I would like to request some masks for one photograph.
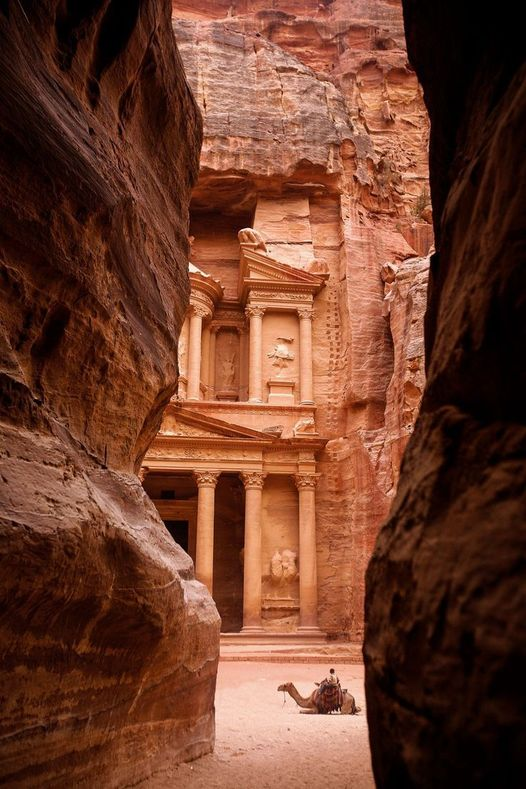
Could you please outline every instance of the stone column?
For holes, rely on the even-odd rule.
[[[189,328],[190,320],[188,314],[185,319],[182,327],[178,345],[178,353],[179,373],[180,379],[183,377],[187,380],[188,376],[188,362]],[[181,379],[178,384],[177,395],[183,399],[186,399],[187,389],[187,383],[183,384]]]
[[[196,579],[205,584],[212,595],[213,587],[214,530],[215,492],[215,488],[220,472],[207,471],[194,473],[198,488],[197,528],[196,533],[196,552],[195,571]]]
[[[262,319],[266,308],[249,305],[245,311],[250,320],[249,337],[249,402],[262,403]]]
[[[246,363],[247,348],[246,344],[247,334],[245,328],[238,327],[237,330],[239,338],[239,400],[244,400],[248,398],[248,366]]]
[[[215,391],[215,380],[216,358],[216,340],[219,327],[214,325],[210,330],[209,358],[208,377],[208,384],[209,388],[208,393],[208,399],[214,399]]]
[[[243,624],[242,633],[261,632],[261,596],[262,592],[261,573],[261,523],[262,491],[264,480],[266,475],[260,472],[246,472],[241,474],[245,489],[245,523],[244,556],[243,616]]]
[[[201,365],[200,370],[200,377],[201,381],[205,386],[205,399],[209,399],[208,393],[209,391],[209,364],[210,342],[210,329],[209,325],[205,325],[202,329]]]
[[[202,325],[203,319],[207,314],[206,308],[196,305],[191,305],[188,357],[187,372],[187,400],[200,400],[200,381],[201,359]]]
[[[295,474],[295,481],[299,494],[299,559],[300,615],[300,623],[299,630],[306,632],[319,632],[317,621],[317,571],[316,548],[315,499],[315,489],[318,474]]]
[[[313,404],[313,369],[312,346],[312,323],[313,311],[311,307],[297,309],[300,323],[300,395],[300,400],[301,404]]]

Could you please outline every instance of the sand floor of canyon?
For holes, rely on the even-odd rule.
[[[177,766],[169,773],[157,774],[147,785],[156,789],[167,787],[184,787],[190,789],[264,789],[268,787],[284,789],[299,787],[341,789],[368,789],[374,786],[370,756],[363,684],[364,671],[361,665],[335,665],[342,684],[354,695],[361,712],[354,716],[301,714],[295,702],[287,695],[285,705],[277,687],[283,682],[292,681],[304,697],[314,690],[314,681],[322,678],[328,672],[329,664],[296,664],[241,662],[223,662],[219,665],[216,699],[216,745],[214,753],[193,762]]]

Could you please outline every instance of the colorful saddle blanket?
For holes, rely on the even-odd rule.
[[[339,685],[324,682],[320,685],[318,694],[315,702],[319,713],[324,714],[331,712],[340,710],[343,702],[343,693]]]

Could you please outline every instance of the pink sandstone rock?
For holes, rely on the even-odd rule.
[[[70,4],[50,0],[37,4],[7,2],[0,7],[0,278],[0,371],[2,392],[0,417],[1,659],[0,781],[12,786],[135,785],[166,764],[210,751],[214,740],[213,698],[218,647],[219,618],[206,589],[194,581],[190,560],[172,543],[134,473],[159,426],[162,410],[175,388],[177,335],[187,304],[187,206],[200,146],[201,122],[173,42],[168,4],[160,1]]]
[[[525,722],[526,608],[526,453],[525,402],[526,290],[524,250],[526,70],[522,31],[512,7],[477,6],[477,11],[449,0],[441,3],[404,1],[410,56],[422,81],[431,118],[431,176],[437,251],[432,257],[426,328],[427,382],[420,413],[403,462],[397,494],[388,521],[380,533],[367,576],[366,687],[374,771],[378,787],[522,786],[526,775]]]

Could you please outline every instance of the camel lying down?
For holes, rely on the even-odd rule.
[[[309,696],[305,698],[300,695],[293,683],[288,682],[279,686],[277,690],[287,692],[296,702],[298,706],[302,708],[300,712],[315,714],[323,714],[323,711],[319,704],[321,692],[317,687]],[[341,708],[341,714],[347,714],[352,715],[360,712],[361,708],[356,706],[354,697],[345,689],[343,689],[343,702]]]

